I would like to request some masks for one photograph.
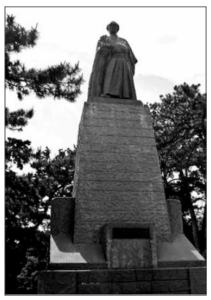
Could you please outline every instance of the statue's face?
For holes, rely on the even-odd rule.
[[[108,28],[109,33],[113,34],[117,33],[118,29],[118,26],[115,24],[110,24]]]

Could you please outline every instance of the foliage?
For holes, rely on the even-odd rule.
[[[57,196],[66,196],[70,197],[72,192],[72,183],[73,179],[75,150],[60,150],[58,154],[52,160],[50,157],[50,151],[47,147],[43,152],[39,149],[36,153],[31,153],[31,157],[29,161],[31,166],[35,172],[19,175],[7,167],[6,176],[6,247],[7,253],[6,257],[7,275],[7,293],[36,293],[36,275],[38,270],[45,269],[47,265],[50,218],[50,209],[52,199]],[[11,277],[13,277],[14,284],[11,286]],[[14,265],[14,258],[16,262]]]
[[[52,96],[57,99],[65,99],[73,103],[75,100],[81,93],[80,88],[84,78],[80,75],[79,62],[73,68],[68,62],[61,63],[57,65],[49,67],[43,70],[32,68],[28,70],[23,63],[18,60],[14,61],[11,60],[11,54],[20,52],[24,49],[36,46],[39,35],[36,27],[28,31],[18,24],[16,24],[14,16],[7,15],[6,19],[5,40],[5,66],[6,88],[17,91],[17,95],[20,100],[22,100],[24,96],[28,95],[32,92],[34,92],[38,98],[43,98],[47,96]]]
[[[8,137],[5,144],[6,172],[5,212],[6,216],[5,226],[6,230],[6,294],[19,294],[36,293],[36,275],[39,270],[47,268],[48,258],[49,233],[50,219],[49,215],[52,199],[57,196],[71,196],[74,165],[75,149],[59,150],[58,154],[52,158],[50,149],[40,150],[34,151],[29,140],[24,141],[20,139]],[[28,30],[15,22],[14,16],[6,16],[5,43],[5,70],[6,88],[16,92],[19,100],[33,92],[39,98],[43,98],[47,96],[52,96],[56,99],[65,99],[72,103],[80,94],[80,90],[83,79],[80,74],[79,63],[72,68],[69,63],[62,63],[58,65],[49,67],[44,70],[40,70],[33,68],[28,70],[19,60],[12,61],[13,54],[35,46],[39,36],[37,26]],[[21,109],[11,112],[7,107],[5,110],[5,121],[7,129],[18,132],[23,130],[33,116],[34,112],[32,108],[28,111]],[[30,165],[33,171],[26,174],[20,174],[17,169],[22,170],[25,165]]]
[[[197,221],[197,205],[201,209],[199,200],[205,202],[206,182],[206,95],[200,93],[199,85],[189,85],[185,83],[183,85],[175,86],[173,94],[168,94],[165,96],[161,96],[161,102],[148,105],[151,112],[159,156],[162,174],[167,198],[177,198],[181,199],[184,216],[190,216],[192,229],[193,238],[196,248],[201,248],[199,244],[199,233],[201,224]],[[205,249],[199,249],[202,251]]]

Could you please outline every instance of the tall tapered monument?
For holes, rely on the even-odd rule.
[[[75,170],[73,198],[55,198],[52,204],[49,270],[40,272],[38,278],[38,293],[43,294],[206,294],[205,262],[203,258],[183,234],[182,218],[180,202],[176,200],[166,200],[163,187],[155,139],[149,110],[136,97],[133,77],[137,60],[127,41],[117,36],[119,25],[112,21],[107,27],[110,35],[101,37],[97,45],[97,50],[89,83],[88,100],[84,105],[79,130]]]

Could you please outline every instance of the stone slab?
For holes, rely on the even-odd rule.
[[[78,294],[91,294],[93,295],[98,294],[111,294],[111,290],[110,283],[92,283],[88,284],[84,283],[86,284],[78,284],[77,287]]]
[[[97,162],[93,161],[92,163],[87,163],[86,161],[80,160],[80,170],[83,172],[97,171],[98,172],[108,171],[113,172],[121,172],[119,173],[126,172],[131,172],[131,170],[135,173],[149,173],[154,174],[161,171],[159,167],[154,165],[154,163],[143,163],[140,165],[134,162],[130,163],[126,161],[120,162],[110,162],[106,161],[102,162]],[[78,170],[78,166],[76,166],[76,170]]]
[[[128,137],[122,136],[102,135],[98,135],[97,138],[97,142],[99,143],[110,144],[129,145],[137,145],[144,146],[142,145],[156,146],[155,138],[151,137],[129,136]],[[96,137],[94,134],[91,134],[87,135],[80,135],[78,139],[78,142],[83,143],[96,143]]]
[[[117,136],[121,137],[123,136],[143,137],[154,137],[154,133],[153,130],[149,129],[135,128],[126,128],[116,127],[112,127],[106,126],[108,127],[90,126],[85,126],[83,132],[86,135],[94,135],[97,137],[98,135],[103,136],[108,136],[112,135],[113,136]]]
[[[151,294],[151,282],[126,282],[122,283],[120,282],[118,283],[112,283],[112,294]]]
[[[152,182],[151,181],[162,184],[162,179],[160,175],[161,174],[154,173],[156,174],[136,173],[138,172],[133,173],[113,172],[83,172],[81,171],[79,175],[79,179],[81,180],[100,181],[115,181],[113,182],[120,181],[126,181],[124,182],[133,181],[131,182],[138,181],[143,182],[148,181]]]
[[[142,117],[145,112],[143,111],[137,110],[139,111],[129,111],[121,109],[122,110],[113,110],[112,112],[110,107],[108,110],[99,109],[95,108],[90,108],[92,109],[86,110],[84,112],[84,116],[90,118],[92,118],[94,113],[96,119],[106,119],[110,118],[111,122],[113,120],[129,120],[134,121],[143,122],[143,117]],[[96,113],[97,111],[97,115]]]
[[[189,270],[190,284],[191,294],[201,294],[205,295],[206,293],[206,268],[190,268]]]
[[[38,294],[76,294],[76,272],[64,271],[42,271],[44,272],[39,272],[38,283]]]
[[[135,269],[107,270],[109,269],[95,270],[55,271],[46,271],[38,273],[38,294],[91,294],[95,295],[100,294],[143,294],[162,295],[160,294],[173,295],[189,294],[196,295],[206,295],[206,268],[189,268],[159,269],[156,268],[152,269]]]
[[[190,293],[188,280],[175,280],[171,281],[169,280],[167,281],[153,281],[152,284],[152,294],[188,294]]]
[[[158,158],[157,155],[149,154],[144,154],[140,155],[140,154],[135,152],[133,153],[109,153],[104,152],[100,153],[96,152],[93,156],[93,153],[89,152],[80,152],[79,154],[80,160],[85,160],[89,162],[87,163],[91,163],[92,161],[97,162],[102,162],[100,161],[107,162],[123,162],[127,161],[129,163],[131,162],[139,164],[146,163],[149,161],[155,164],[159,164]]]
[[[148,199],[148,209],[147,207],[142,205],[144,203],[139,199],[132,201],[118,201],[118,198],[114,198],[113,201],[105,200],[99,200],[99,198],[95,200],[91,200],[89,201],[85,199],[84,202],[80,197],[79,200],[76,211],[79,210],[90,210],[94,212],[95,211],[104,211],[106,212],[112,210],[116,211],[131,210],[132,208],[137,210],[137,212],[141,212],[144,214],[148,214],[150,209],[156,208],[158,213],[162,215],[165,210],[164,209],[160,204],[160,207],[156,201],[150,202]]]
[[[117,222],[129,222],[129,224],[132,219],[134,223],[135,222],[138,222],[143,220],[143,222],[147,222],[150,216],[150,213],[146,213],[148,212],[144,210],[143,211],[139,210],[138,211],[134,210],[134,207],[131,207],[131,209],[127,211],[123,210],[125,209],[120,210],[116,210],[108,209],[104,211],[93,210],[81,209],[76,210],[76,215],[77,223],[84,222],[94,222],[92,221],[105,223],[110,222],[108,223]],[[163,210],[164,211],[159,211],[159,216],[157,217],[154,213],[154,220],[152,220],[158,224],[162,224],[159,220],[159,218],[167,218],[166,212]]]
[[[123,128],[148,129],[153,129],[151,118],[150,116],[146,116],[144,119],[144,117],[140,118],[138,122],[132,120],[112,119],[112,123],[111,120],[108,116],[107,120],[106,118],[101,119],[97,118],[94,117],[90,119],[91,118],[84,117],[83,122],[83,126],[88,126],[107,127]]]
[[[61,197],[57,197],[52,200],[51,217],[51,233],[54,234],[65,233],[69,235],[69,234],[73,234],[74,215],[75,199],[73,198]]]
[[[89,181],[85,180],[81,181],[79,180],[78,184],[78,188],[82,191],[89,191],[87,190],[94,191],[124,191],[129,192],[127,191],[136,192],[163,192],[163,185],[158,182],[143,182],[129,182],[115,181],[117,182],[109,181],[103,181],[105,182],[97,181]]]
[[[110,104],[108,105],[113,104],[123,104],[128,105],[143,106],[143,103],[139,100],[122,99],[112,98],[96,97],[91,97],[89,98],[88,99],[88,103],[99,103],[103,104],[101,103]]]
[[[106,202],[117,203],[122,202],[122,205],[133,204],[138,203],[136,204],[141,205],[142,198],[143,199],[148,202],[149,208],[150,209],[155,209],[154,205],[156,205],[157,209],[164,209],[163,205],[157,205],[160,204],[165,203],[165,199],[162,191],[161,193],[151,191],[149,192],[132,192],[118,191],[118,194],[114,191],[79,191],[78,193],[78,197],[82,203],[93,201],[97,201],[102,202],[102,204]],[[139,209],[144,209],[146,208],[139,207]],[[127,207],[126,205],[125,210]]]
[[[138,152],[140,154],[152,154],[157,155],[157,150],[155,146],[143,145],[131,145],[113,144],[93,143],[88,143],[84,144],[83,143],[79,144],[78,150],[80,153],[83,152],[95,152],[114,153],[134,153]]]

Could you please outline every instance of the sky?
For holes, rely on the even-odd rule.
[[[36,46],[31,49],[25,50],[12,58],[19,59],[29,68],[34,67],[40,69],[66,61],[73,65],[79,61],[85,82],[82,87],[82,93],[77,99],[76,103],[70,103],[65,100],[55,100],[51,97],[39,100],[33,93],[22,101],[18,100],[15,92],[6,91],[6,105],[12,111],[20,108],[29,109],[33,107],[35,112],[34,116],[22,132],[16,132],[6,131],[6,135],[26,140],[31,140],[33,149],[49,147],[53,155],[57,153],[59,149],[73,148],[77,143],[78,128],[84,104],[87,99],[88,82],[95,54],[96,45],[100,36],[107,34],[106,27],[112,20],[120,24],[119,36],[125,38],[129,43],[138,60],[134,81],[138,99],[144,103],[160,101],[158,96],[173,92],[173,87],[185,82],[189,84],[201,84],[201,92],[205,93],[205,8],[195,7],[108,7],[104,8],[82,7],[42,7],[28,7],[6,8],[6,14],[13,14],[16,18],[16,22],[28,29],[37,25],[40,36]]]

